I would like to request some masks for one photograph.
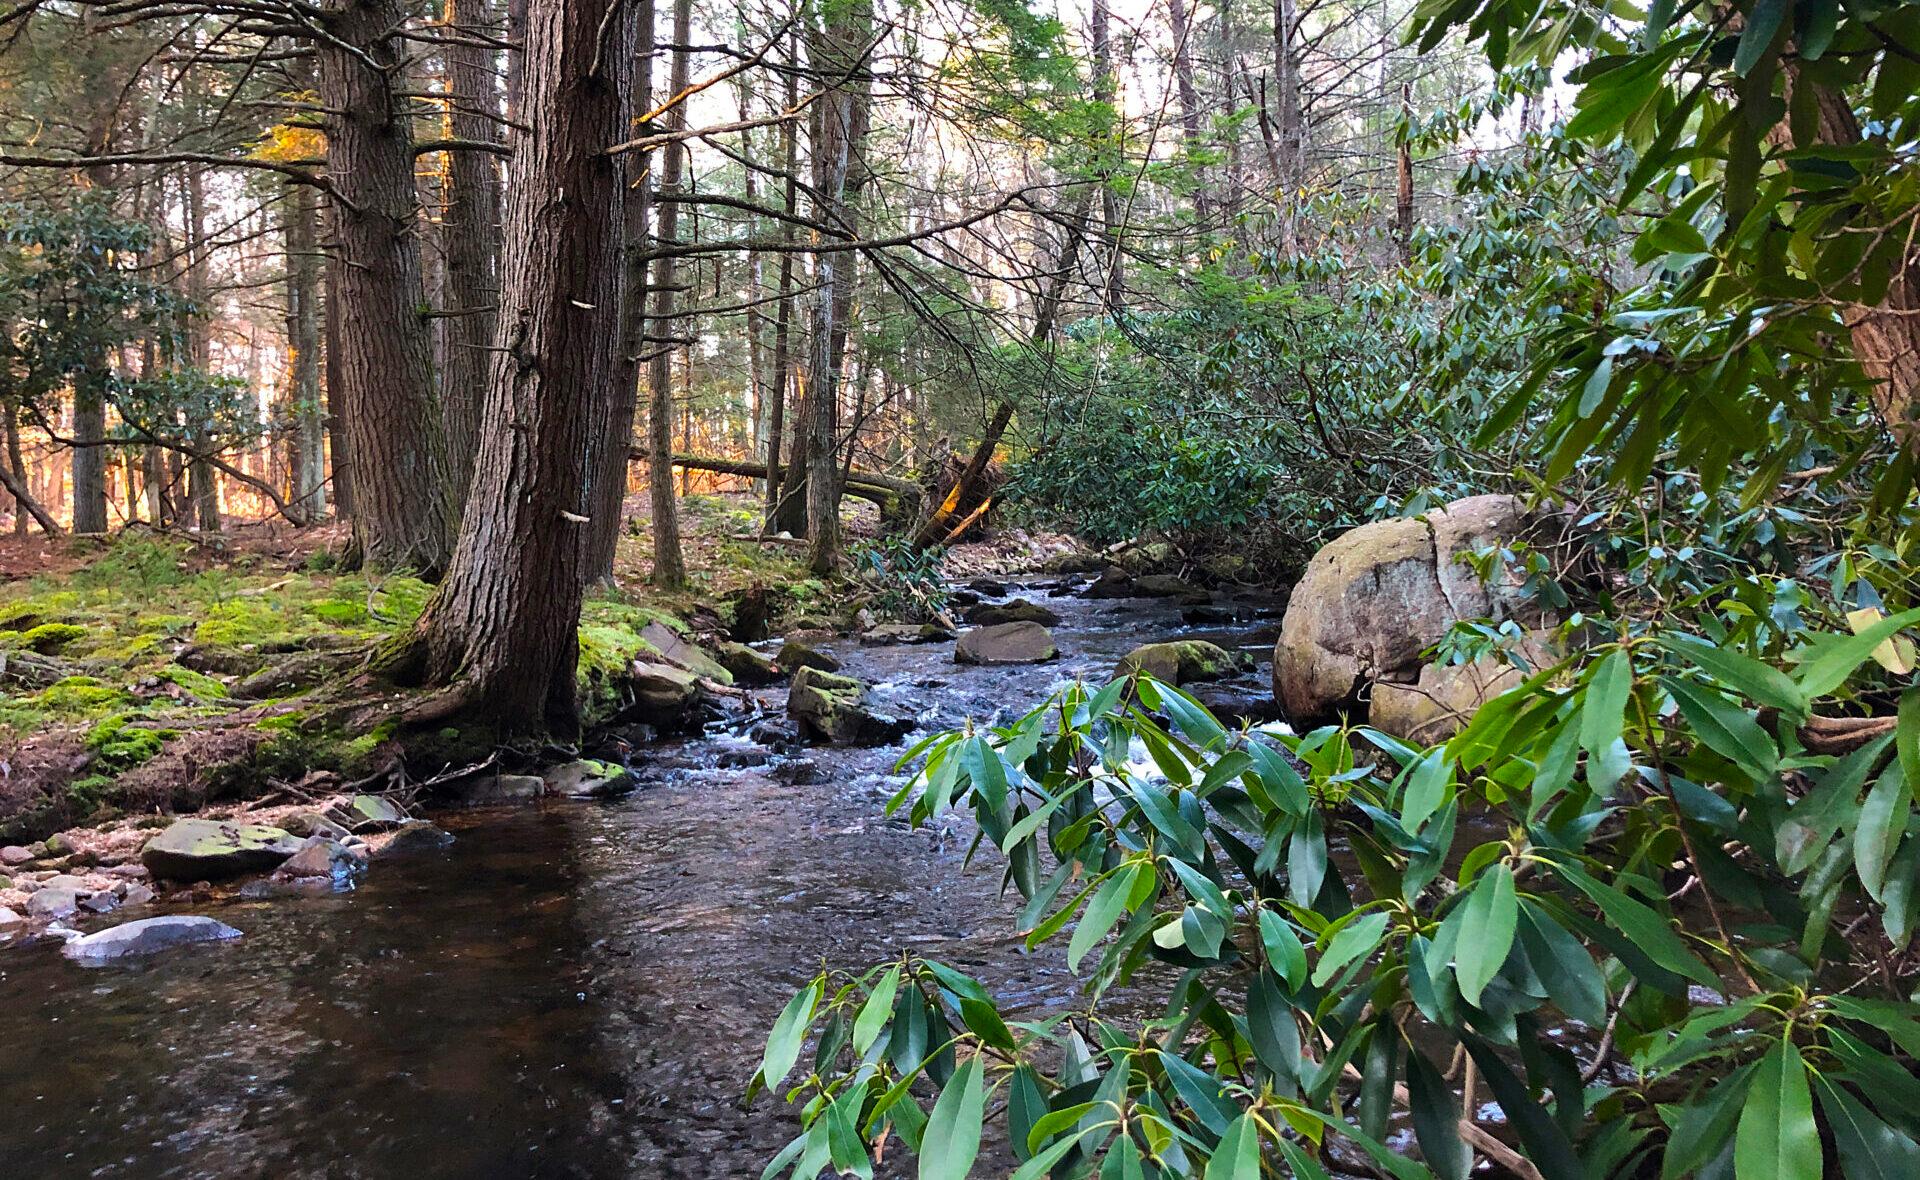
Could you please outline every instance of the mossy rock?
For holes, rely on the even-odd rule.
[[[87,637],[89,633],[86,627],[72,623],[51,622],[40,624],[20,633],[19,646],[43,655],[54,655],[62,652],[71,645]]]
[[[737,685],[762,686],[777,683],[782,677],[781,669],[774,659],[745,644],[728,642],[717,645],[714,652],[716,658],[727,670]]]
[[[1119,660],[1115,674],[1123,676],[1145,673],[1162,682],[1176,685],[1227,678],[1242,670],[1241,662],[1235,654],[1209,642],[1198,640],[1182,640],[1141,645]]]
[[[684,635],[656,620],[642,628],[639,637],[657,651],[662,659],[669,663],[721,684],[732,686],[733,676],[726,668]]]
[[[787,711],[798,725],[803,735],[811,740],[850,745],[884,745],[898,739],[911,729],[911,722],[867,709],[864,703],[868,687],[858,679],[804,666],[795,673],[789,692]]]
[[[214,880],[273,869],[300,849],[301,840],[283,829],[261,825],[240,825],[207,819],[180,819],[149,841],[141,853],[141,861],[156,878],[180,881]]]
[[[775,658],[776,664],[782,669],[796,673],[802,669],[812,669],[829,673],[839,672],[842,664],[836,658],[796,638],[789,637],[783,644]]]

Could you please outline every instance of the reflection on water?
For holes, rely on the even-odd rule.
[[[968,835],[915,832],[883,816],[895,751],[811,750],[818,773],[799,784],[763,768],[717,769],[730,739],[656,748],[640,759],[649,785],[628,799],[604,805],[561,802],[443,819],[460,837],[448,852],[377,862],[353,895],[220,904],[204,910],[246,932],[238,943],[173,951],[140,965],[84,972],[48,948],[0,951],[0,1180],[22,1177],[642,1177],[652,1180],[751,1178],[795,1131],[786,1109],[764,1098],[748,1111],[739,1102],[775,1013],[820,963],[859,968],[907,952],[940,958],[987,981],[1018,1016],[1070,1007],[1078,984],[1055,953],[1023,953],[995,863],[960,872]],[[1133,643],[1185,633],[1260,650],[1253,625],[1193,633],[1171,605],[1051,599],[1063,661],[1035,668],[957,668],[948,646],[831,649],[925,727],[1020,713],[1072,677],[1102,680]],[[881,1175],[913,1167],[903,1152]],[[759,694],[776,711],[784,690]]]

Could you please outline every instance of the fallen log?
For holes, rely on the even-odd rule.
[[[886,521],[909,521],[918,514],[924,489],[912,481],[875,472],[851,471],[845,477],[843,483],[846,494],[875,503]],[[767,464],[761,461],[704,456],[676,451],[672,458],[673,465],[685,469],[760,479],[768,478]],[[632,447],[629,459],[645,461],[652,457],[645,447]]]

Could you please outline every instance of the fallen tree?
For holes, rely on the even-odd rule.
[[[924,490],[920,485],[906,479],[875,472],[851,471],[842,476],[845,494],[877,504],[883,523],[903,525],[911,523],[919,516]],[[677,451],[672,457],[672,465],[684,469],[760,479],[768,478],[768,464],[762,461],[704,456]],[[639,461],[649,460],[652,454],[647,448],[633,447],[629,458]]]

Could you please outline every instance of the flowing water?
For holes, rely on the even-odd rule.
[[[613,803],[562,801],[437,816],[459,839],[446,853],[379,860],[354,891],[330,896],[228,901],[197,908],[246,932],[235,944],[173,951],[136,964],[86,971],[48,947],[0,948],[0,1177],[676,1177],[752,1177],[797,1129],[777,1101],[739,1102],[770,1023],[794,990],[824,964],[860,968],[907,950],[948,962],[985,980],[1011,1009],[1031,1015],[1072,1005],[1076,984],[1057,948],[1023,953],[992,856],[961,871],[971,829],[958,816],[919,832],[883,815],[899,750],[807,750],[808,768],[784,764],[732,732],[638,751],[642,788]],[[875,688],[881,706],[930,728],[1018,715],[1073,678],[1103,681],[1134,644],[1179,635],[1242,648],[1263,663],[1248,685],[1264,685],[1273,627],[1271,603],[1239,601],[1231,625],[1184,627],[1179,607],[1160,601],[1091,602],[1018,589],[1065,617],[1053,631],[1064,658],[1042,667],[968,668],[951,664],[951,645],[862,647],[850,640],[824,645]],[[785,689],[756,694],[777,713]]]

